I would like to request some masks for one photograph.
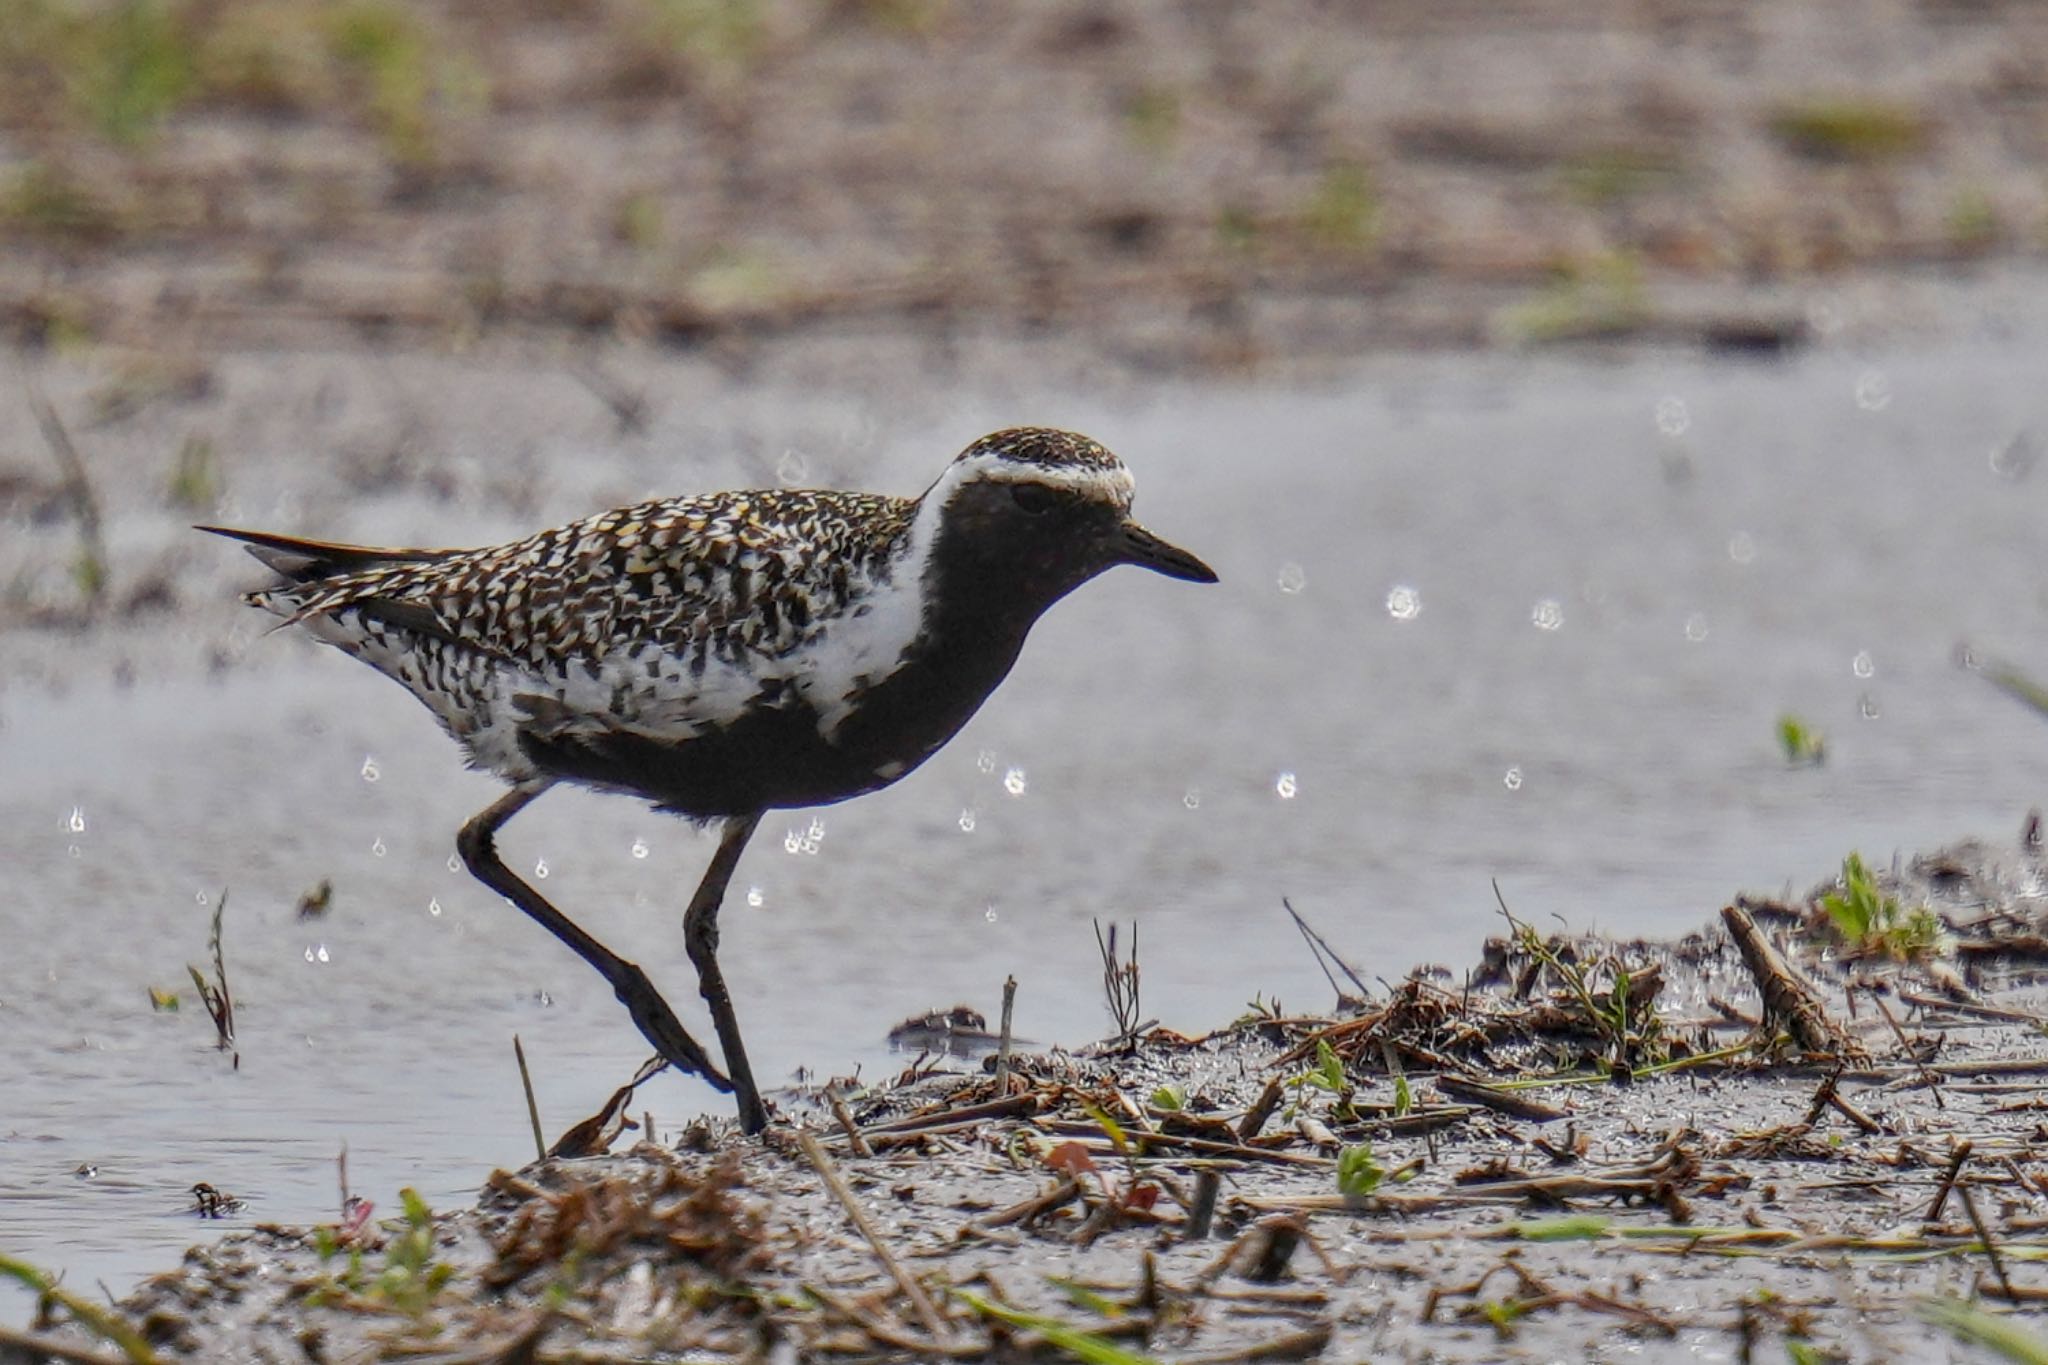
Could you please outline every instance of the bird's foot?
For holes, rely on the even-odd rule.
[[[695,1041],[641,969],[629,963],[620,979],[614,983],[617,996],[626,1007],[645,1038],[673,1065],[687,1073],[699,1075],[714,1088],[725,1093],[732,1093],[732,1083],[713,1063],[701,1045]]]

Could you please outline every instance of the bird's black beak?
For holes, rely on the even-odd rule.
[[[1171,578],[1198,583],[1213,583],[1217,581],[1216,573],[1194,555],[1161,539],[1134,521],[1126,519],[1118,528],[1114,537],[1113,553],[1115,562],[1132,564],[1147,568]]]

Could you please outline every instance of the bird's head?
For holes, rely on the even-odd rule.
[[[1131,517],[1133,478],[1120,459],[1098,442],[1079,434],[1048,428],[1013,428],[986,435],[963,451],[921,500],[926,508],[936,508],[941,557],[970,567],[979,575],[1024,585],[1048,601],[1117,564],[1135,564],[1172,578],[1201,583],[1215,583],[1217,575],[1196,556],[1155,536]]]

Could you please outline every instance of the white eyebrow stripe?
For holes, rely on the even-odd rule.
[[[957,461],[954,470],[956,484],[972,481],[1027,483],[1088,493],[1115,501],[1128,501],[1134,493],[1134,480],[1129,470],[1121,466],[1108,468],[1077,465],[1051,466],[1005,459],[996,455],[979,454]]]

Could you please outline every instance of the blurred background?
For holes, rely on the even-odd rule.
[[[389,1208],[405,1183],[446,1205],[531,1152],[510,1037],[523,1037],[550,1135],[595,1111],[645,1050],[598,977],[452,864],[454,830],[497,794],[399,689],[236,604],[260,572],[195,520],[386,544],[482,544],[638,498],[739,486],[835,485],[914,495],[975,435],[1022,421],[1085,429],[1131,463],[1144,521],[1218,567],[1213,589],[1113,573],[1048,616],[1011,679],[949,750],[887,793],[772,820],[739,868],[723,955],[763,1078],[894,1075],[893,1022],[959,1000],[993,1015],[1004,975],[1019,978],[1018,1031],[1043,1046],[1106,1033],[1092,921],[1140,924],[1144,1013],[1192,1033],[1226,1023],[1252,1000],[1326,1009],[1330,991],[1279,905],[1284,895],[1370,979],[1437,962],[1455,979],[1500,926],[1491,881],[1525,919],[1638,935],[1688,933],[1737,891],[1804,892],[1854,850],[1879,863],[1969,836],[2010,844],[2042,792],[2043,724],[1957,661],[1965,650],[2048,671],[2038,452],[2048,436],[2048,9],[1993,0],[969,5],[945,0],[129,0],[0,0],[0,1028],[0,1247],[120,1291],[201,1234],[184,1191],[203,1180],[248,1200],[241,1222],[331,1219],[342,1143],[355,1187]],[[624,798],[558,793],[505,831],[506,856],[697,1015],[678,923],[711,841]],[[217,909],[240,1030],[232,1063],[191,986]],[[636,1101],[665,1131],[723,1103],[698,1084],[664,1076]]]

